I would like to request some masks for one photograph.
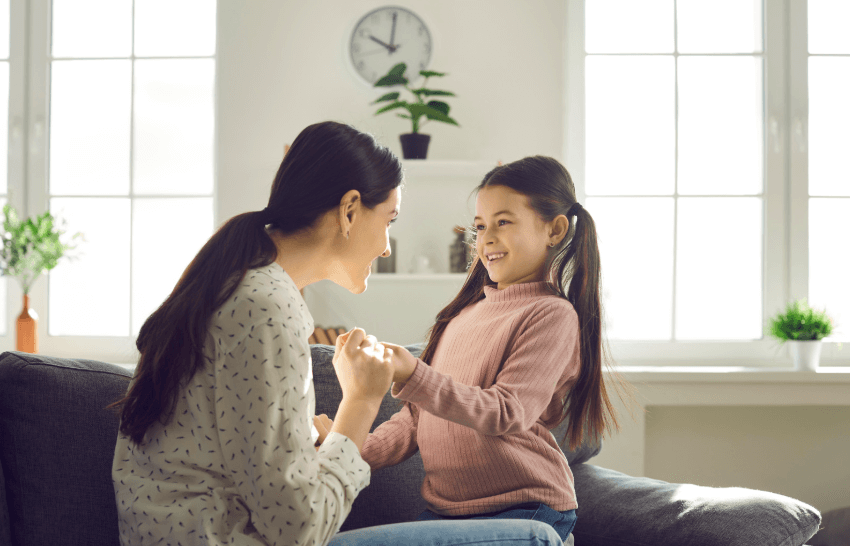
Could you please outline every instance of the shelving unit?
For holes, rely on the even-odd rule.
[[[437,273],[429,274],[407,273],[372,273],[369,278],[370,282],[392,282],[429,281],[453,281],[466,278],[466,273]]]
[[[453,179],[458,177],[483,179],[484,175],[497,165],[497,161],[436,161],[427,159],[423,160],[409,160],[402,160],[404,171],[412,180],[448,178]]]
[[[396,257],[396,273],[371,273],[368,288],[363,294],[355,295],[327,281],[305,287],[304,295],[317,326],[361,327],[379,339],[403,344],[421,342],[439,311],[456,295],[466,278],[466,273],[449,273],[449,249],[455,237],[453,231],[454,225],[470,225],[474,216],[473,191],[488,172],[497,165],[497,161],[443,161],[427,160],[402,160],[405,178],[399,216],[389,235],[397,240]],[[414,273],[413,261],[418,256],[426,256],[435,272],[426,274]]]

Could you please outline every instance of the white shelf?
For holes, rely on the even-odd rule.
[[[369,280],[380,281],[442,281],[456,281],[465,279],[467,273],[441,273],[425,274],[403,273],[373,273],[369,276]]]
[[[426,179],[449,179],[462,178],[483,179],[484,175],[497,165],[497,161],[489,161],[479,160],[475,161],[416,159],[403,159],[402,163],[406,178],[419,180]]]

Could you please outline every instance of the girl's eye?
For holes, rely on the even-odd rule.
[[[396,222],[397,218],[393,218],[388,224],[388,227],[392,224]]]
[[[484,227],[483,225],[476,225],[475,228],[476,231],[479,231],[485,228]]]
[[[509,223],[507,220],[500,220],[500,222],[499,220],[500,226],[502,222]]]

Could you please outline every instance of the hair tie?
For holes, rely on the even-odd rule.
[[[583,208],[580,203],[576,202],[570,207],[566,215],[567,217],[571,217],[577,215],[578,211]]]
[[[272,219],[270,216],[271,216],[271,212],[268,207],[266,207],[260,211],[259,210],[259,214],[260,218],[262,218],[264,225],[271,223]]]

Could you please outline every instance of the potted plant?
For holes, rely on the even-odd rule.
[[[769,333],[783,343],[788,341],[795,369],[806,369],[814,371],[818,365],[822,344],[822,339],[830,335],[833,327],[832,320],[826,315],[825,311],[816,311],[807,304],[806,299],[801,299],[788,304],[784,312],[770,320]]]
[[[427,87],[428,77],[443,77],[446,73],[422,70],[418,73],[426,78],[421,87],[413,90],[408,87],[408,79],[405,75],[406,63],[399,63],[390,69],[387,74],[377,80],[374,87],[385,87],[397,85],[401,85],[416,97],[414,102],[399,100],[400,92],[394,92],[386,93],[371,104],[393,101],[378,110],[375,115],[399,108],[407,109],[408,115],[397,113],[398,117],[411,120],[412,126],[412,132],[400,135],[403,155],[404,159],[425,159],[427,155],[427,150],[431,135],[419,134],[420,120],[423,116],[427,118],[423,124],[430,120],[439,121],[459,126],[457,122],[448,115],[450,108],[448,104],[439,100],[430,100],[426,103],[423,98],[434,96],[455,96],[452,92],[431,89]]]
[[[15,209],[8,204],[3,207],[4,218],[2,237],[2,249],[0,249],[0,274],[17,278],[23,290],[23,309],[16,322],[17,337],[16,350],[25,352],[36,353],[38,349],[37,336],[37,314],[29,306],[29,292],[33,284],[41,274],[54,268],[67,251],[76,248],[74,244],[61,242],[60,237],[66,232],[62,229],[54,228],[56,221],[49,211],[39,216],[21,221]],[[80,232],[71,237],[72,241],[82,236]]]

